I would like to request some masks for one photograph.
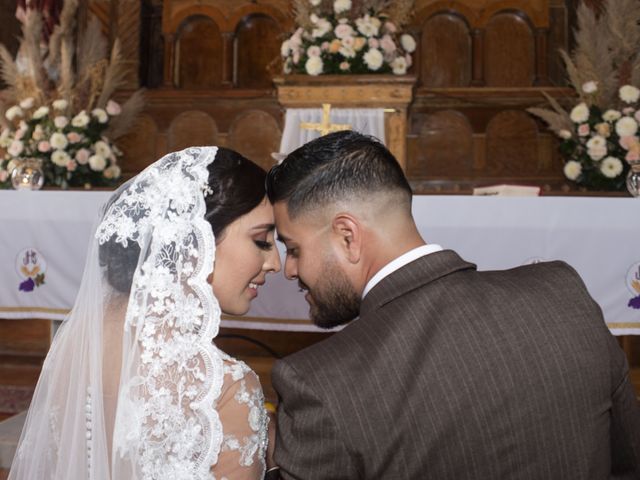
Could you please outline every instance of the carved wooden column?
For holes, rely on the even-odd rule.
[[[539,28],[535,30],[535,56],[536,60],[534,86],[541,86],[550,85],[548,74],[547,43],[548,34],[549,30],[545,28]]]
[[[223,46],[222,77],[222,84],[229,87],[233,86],[234,80],[234,44],[235,36],[234,32],[222,32]]]
[[[472,53],[473,57],[472,62],[472,73],[471,86],[485,86],[484,71],[484,30],[480,29],[473,29],[472,40]]]
[[[407,109],[413,98],[413,91],[416,81],[416,76],[376,75],[323,75],[315,77],[304,75],[289,75],[273,79],[278,93],[278,101],[284,108],[321,108],[322,103],[329,103],[336,108],[385,108],[385,135],[386,145],[396,158],[404,170],[406,171],[407,159],[406,137],[407,133]]]
[[[175,86],[175,71],[174,73],[175,65],[175,34],[164,34],[164,78],[163,87],[171,88]]]
[[[118,37],[120,41],[122,54],[127,67],[126,84],[126,88],[135,89],[139,88],[140,48],[141,4],[140,0],[120,0],[118,12]]]

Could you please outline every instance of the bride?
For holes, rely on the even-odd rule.
[[[10,480],[65,479],[127,480],[132,479],[260,479],[264,475],[268,425],[261,388],[255,372],[215,347],[211,340],[217,335],[221,312],[237,315],[246,313],[267,273],[280,270],[280,260],[273,239],[273,211],[264,194],[265,171],[233,151],[214,147],[195,147],[167,155],[119,188],[105,206],[90,245],[81,286],[75,305],[56,336],[46,357],[9,476]]]

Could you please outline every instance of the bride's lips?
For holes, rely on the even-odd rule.
[[[258,288],[264,284],[264,282],[260,283],[256,282],[250,282],[248,286],[248,289],[250,293],[253,298],[257,297],[258,293]]]

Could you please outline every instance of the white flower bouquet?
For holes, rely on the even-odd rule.
[[[143,105],[142,91],[137,91],[121,105],[112,99],[116,90],[124,85],[128,71],[116,39],[110,54],[98,20],[92,17],[79,40],[76,24],[78,2],[64,2],[59,22],[46,45],[42,40],[42,18],[37,10],[28,10],[23,26],[23,37],[16,59],[0,44],[0,73],[8,88],[4,91],[0,105],[0,188],[11,187],[11,172],[23,161],[38,162],[43,172],[45,185],[54,185],[62,188],[73,187],[110,186],[115,184],[122,175],[118,160],[123,154],[113,142],[131,129]]]
[[[411,54],[416,50],[416,41],[410,34],[401,32],[401,28],[408,20],[413,2],[404,0],[395,1],[373,0],[366,0],[359,2],[357,7],[352,4],[352,0],[295,0],[297,30],[281,44],[281,53],[284,62],[283,67],[285,74],[297,73],[310,75],[331,74],[359,74],[392,73],[398,75],[405,75],[412,64]]]
[[[554,99],[545,94],[552,108],[529,108],[529,112],[545,121],[549,127],[561,140],[559,148],[564,160],[564,174],[570,180],[588,189],[617,191],[624,190],[630,170],[640,172],[640,141],[638,133],[640,120],[640,89],[633,85],[640,85],[640,52],[637,48],[637,43],[640,39],[640,13],[634,0],[612,0],[603,2],[603,12],[597,16],[591,8],[582,3],[578,9],[578,28],[576,32],[576,48],[570,57],[566,52],[561,52],[567,68],[568,77],[578,97],[577,104],[567,111]]]
[[[0,184],[7,188],[10,183],[10,173],[22,159],[35,159],[41,162],[46,184],[58,186],[64,188],[71,186],[109,186],[120,177],[121,171],[117,160],[123,153],[104,135],[112,118],[121,114],[121,106],[113,100],[109,100],[105,108],[94,108],[91,112],[81,111],[74,115],[70,112],[69,103],[63,99],[54,100],[50,105],[35,106],[34,98],[29,97],[12,106],[4,113],[8,124],[0,133]]]

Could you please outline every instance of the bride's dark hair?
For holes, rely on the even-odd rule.
[[[240,217],[250,212],[265,198],[266,192],[265,187],[266,171],[240,154],[230,149],[219,147],[214,161],[208,165],[209,176],[208,181],[211,192],[205,198],[206,211],[205,218],[211,225],[217,243],[222,240],[226,227]],[[100,246],[99,258],[101,266],[106,268],[107,281],[117,291],[125,293],[129,292],[140,254],[140,248],[136,242],[129,242],[126,248],[112,239]]]

